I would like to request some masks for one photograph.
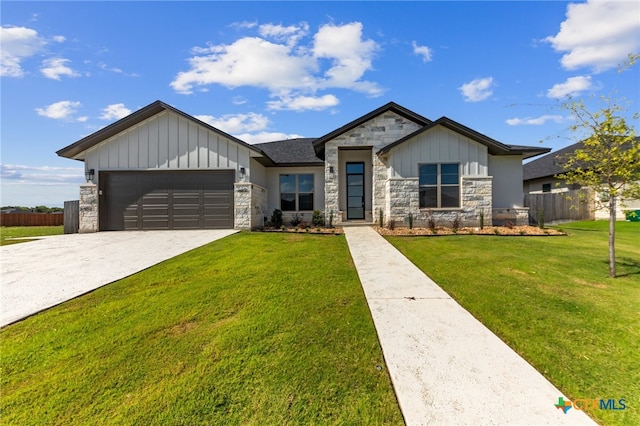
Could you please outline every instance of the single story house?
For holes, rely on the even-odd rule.
[[[548,152],[547,148],[506,145],[445,117],[432,121],[393,102],[388,103],[320,137],[285,140],[251,145],[160,101],[156,101],[124,118],[58,151],[57,155],[85,162],[87,182],[80,187],[80,231],[215,228],[251,229],[262,227],[276,208],[281,210],[286,221],[296,214],[306,222],[310,221],[313,210],[319,210],[335,224],[356,221],[374,223],[382,212],[385,222],[392,220],[399,226],[406,226],[409,215],[413,216],[415,226],[424,225],[429,217],[449,226],[457,217],[464,226],[477,226],[482,213],[486,225],[508,220],[518,224],[528,224],[528,210],[522,206],[522,160]]]
[[[569,184],[563,179],[559,178],[555,176],[565,172],[564,168],[565,158],[572,155],[576,150],[582,147],[582,142],[578,142],[553,152],[526,163],[523,167],[523,189],[525,194],[543,194],[548,193],[552,194],[563,193],[573,190],[581,189],[580,184]],[[627,200],[617,200],[617,205],[616,218],[619,220],[625,220],[625,211],[630,210],[640,210],[640,200],[629,199]],[[595,208],[595,219],[609,219],[609,213],[608,209]],[[594,205],[593,200],[589,204]],[[598,194],[591,194],[595,197]]]

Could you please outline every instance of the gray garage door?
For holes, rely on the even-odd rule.
[[[151,171],[139,172],[100,172],[100,230],[156,230],[179,229],[216,229],[233,228],[233,192],[234,170],[221,170],[204,172],[188,171],[160,172]]]

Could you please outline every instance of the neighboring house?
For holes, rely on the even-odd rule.
[[[582,147],[582,142],[579,142],[548,154],[524,164],[523,169],[523,189],[525,194],[560,193],[582,188],[579,184],[568,184],[562,179],[557,178],[556,175],[565,172],[563,165],[566,158]],[[624,208],[620,200],[618,200],[616,218],[620,220],[625,220],[625,210],[635,210],[640,209],[640,200],[624,200]],[[609,212],[605,209],[597,209],[595,212],[595,219],[609,219]]]
[[[58,151],[59,156],[84,161],[89,182],[80,187],[80,232],[129,229],[253,228],[262,227],[275,209],[282,209],[286,221],[297,213],[307,223],[316,209],[333,218],[333,224],[356,221],[373,223],[382,211],[385,222],[392,220],[399,226],[406,225],[408,216],[413,214],[415,226],[425,225],[429,214],[438,222],[450,225],[458,216],[462,225],[477,226],[482,212],[486,225],[508,220],[518,224],[527,224],[528,210],[522,207],[522,159],[549,152],[547,148],[506,145],[444,117],[433,121],[391,102],[319,138],[303,138],[250,145],[164,103],[158,101]]]

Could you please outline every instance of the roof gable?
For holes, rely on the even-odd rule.
[[[418,135],[438,126],[442,126],[446,128],[462,135],[483,145],[487,146],[489,154],[494,155],[523,155],[523,159],[549,152],[551,148],[544,148],[525,146],[507,145],[478,132],[444,116],[437,120],[429,123],[420,129],[384,147],[378,151],[378,154],[383,154],[388,152],[395,147],[413,138]]]
[[[390,102],[386,104],[327,134],[317,139],[313,143],[316,153],[320,153],[324,150],[324,146],[326,142],[343,134],[386,112],[391,111],[422,126],[428,125],[432,121],[416,113],[393,102]]]
[[[259,154],[263,155],[262,151],[251,145],[212,126],[198,119],[175,108],[158,100],[123,118],[87,136],[68,146],[57,151],[57,155],[68,158],[73,158],[92,147],[166,110],[171,111],[179,115],[227,138]]]

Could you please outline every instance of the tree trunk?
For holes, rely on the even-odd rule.
[[[609,217],[610,215],[609,224],[609,276],[615,279],[616,275],[615,254],[615,233],[616,211],[616,197],[612,195],[609,195]]]

